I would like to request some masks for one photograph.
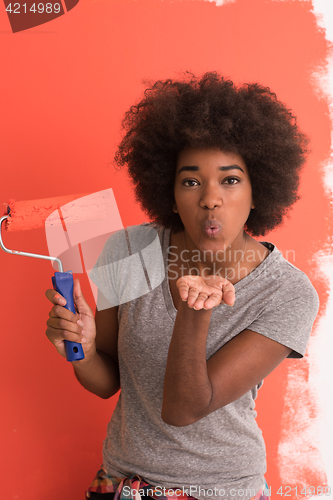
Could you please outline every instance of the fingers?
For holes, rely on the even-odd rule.
[[[50,302],[54,304],[59,304],[63,307],[66,303],[66,301],[56,290],[52,289],[48,289],[47,291],[46,289],[45,295]]]
[[[189,287],[189,285],[184,281],[177,283],[178,288],[180,297],[183,301],[187,301],[188,297]]]
[[[45,294],[47,298],[53,305],[48,318],[47,323],[46,336],[56,348],[60,355],[66,358],[65,344],[65,340],[84,344],[82,345],[85,356],[96,351],[95,343],[96,333],[96,326],[93,312],[85,300],[82,293],[79,280],[74,280],[73,295],[76,310],[76,314],[63,307],[66,301],[59,293],[52,289],[47,290]]]
[[[218,293],[212,293],[204,302],[202,306],[202,308],[208,310],[213,308],[221,304],[222,300],[222,296],[220,292],[216,292]]]
[[[183,301],[187,301],[188,306],[197,310],[202,309],[205,301],[209,296],[208,292],[200,291],[200,288],[196,286],[196,283],[191,280],[187,281],[184,280],[177,284],[180,296]]]
[[[61,306],[55,305],[51,310],[49,314],[49,318],[46,323],[48,327],[54,330],[54,334],[60,335],[65,339],[74,341],[74,339],[67,338],[64,332],[68,332],[72,336],[71,334],[73,334],[81,336],[82,328],[83,324],[79,317]],[[78,341],[77,337],[75,341]]]
[[[93,317],[93,313],[91,309],[88,305],[82,293],[79,279],[75,279],[73,283],[73,296],[75,305],[78,311],[83,314],[87,314]],[[59,294],[56,290],[52,289],[48,289],[45,293],[45,295],[50,302],[54,304],[58,304],[62,306],[66,305],[66,299]]]
[[[85,338],[83,335],[83,324],[81,320],[79,320],[77,316],[61,306],[58,305],[53,307],[49,315],[47,322],[46,336],[56,348],[63,357],[66,357],[66,353],[65,349],[64,340],[67,340],[78,343],[85,343]],[[58,314],[69,317],[73,320],[71,321],[63,317],[58,316]]]
[[[196,289],[192,287],[189,291],[187,303],[190,308],[194,308],[195,310],[199,310],[203,308],[205,302],[209,296],[208,293],[204,292],[200,292]]]
[[[179,291],[180,296],[183,301],[187,301],[188,300],[189,292],[190,289],[195,289],[200,290],[200,282],[199,284],[201,277],[199,276],[184,276],[179,279],[178,280],[176,284]]]
[[[63,341],[67,340],[79,343],[85,342],[82,333],[82,328],[83,324],[79,317],[79,316],[65,308],[66,301],[55,289],[50,289],[45,292],[46,298],[54,305],[49,313],[49,318],[46,323],[47,323],[46,336],[55,346],[60,354],[64,357],[66,357],[65,346]]]
[[[222,302],[229,306],[233,305],[235,301],[235,290],[233,285],[226,279],[215,275],[203,276],[184,276],[177,281],[177,285],[181,299],[187,302],[188,306],[196,310],[205,309],[211,309],[222,303]]]
[[[196,310],[205,309],[210,309],[220,304],[222,299],[222,286],[213,282],[211,285],[207,285],[208,279],[204,279],[199,276],[197,277],[183,277],[177,283],[181,299],[187,302],[188,306]]]
[[[233,306],[235,302],[235,289],[233,285],[229,282],[226,282],[222,287],[223,298],[223,302],[227,305],[229,306]]]
[[[82,315],[87,315],[93,318],[94,317],[94,313],[93,312],[87,303],[82,293],[80,284],[79,279],[75,279],[74,281],[73,292],[73,296],[75,305],[78,313]]]
[[[79,318],[79,316],[60,305],[56,305],[50,310],[49,314],[49,318],[60,318],[65,320],[69,322],[73,322],[76,323]]]

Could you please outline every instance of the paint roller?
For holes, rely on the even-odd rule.
[[[65,307],[76,315],[76,311],[73,298],[73,276],[71,271],[64,272],[62,262],[56,257],[25,252],[7,249],[3,244],[2,235],[2,225],[4,224],[6,231],[16,231],[33,229],[43,227],[47,218],[53,213],[60,212],[60,219],[63,221],[60,207],[66,205],[79,197],[84,195],[73,195],[56,198],[17,202],[11,199],[7,204],[4,216],[0,220],[0,246],[5,252],[18,255],[48,260],[58,263],[58,272],[55,272],[52,278],[53,288],[66,299],[66,303]],[[65,340],[66,357],[68,361],[75,361],[84,359],[83,349],[81,344]]]

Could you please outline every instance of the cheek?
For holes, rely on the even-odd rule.
[[[251,210],[253,202],[252,199],[252,194],[250,190],[245,190],[238,193],[237,197],[236,197],[229,201],[229,205],[234,215],[234,219],[243,218],[243,217],[247,218]]]
[[[252,196],[248,189],[240,189],[236,192],[230,193],[230,196],[228,192],[224,197],[223,200],[226,204],[235,206],[237,204],[239,208],[243,208],[246,209],[248,205],[251,205],[252,201]]]
[[[240,203],[242,201],[245,209],[246,208],[247,209],[248,205],[250,208],[253,202],[252,197],[252,191],[251,187],[248,186],[242,190],[239,194],[239,199]]]
[[[182,192],[180,193],[175,187],[174,194],[174,208],[176,208],[178,214],[184,211],[191,202],[191,198],[186,196],[186,193]]]
[[[176,197],[174,206],[173,211],[178,214],[183,223],[183,224],[187,226],[191,224],[194,218],[194,211],[192,206],[187,202],[183,199],[177,199],[177,197]]]

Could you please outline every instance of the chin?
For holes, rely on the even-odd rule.
[[[221,238],[213,237],[206,237],[204,241],[201,240],[199,245],[197,245],[200,251],[210,251],[215,252],[220,251],[224,252],[228,247],[228,243],[226,243],[224,239],[221,242]]]

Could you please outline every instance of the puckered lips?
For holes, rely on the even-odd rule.
[[[204,222],[203,227],[204,233],[209,237],[213,238],[217,236],[221,230],[222,227],[220,223],[215,219],[209,219]]]

